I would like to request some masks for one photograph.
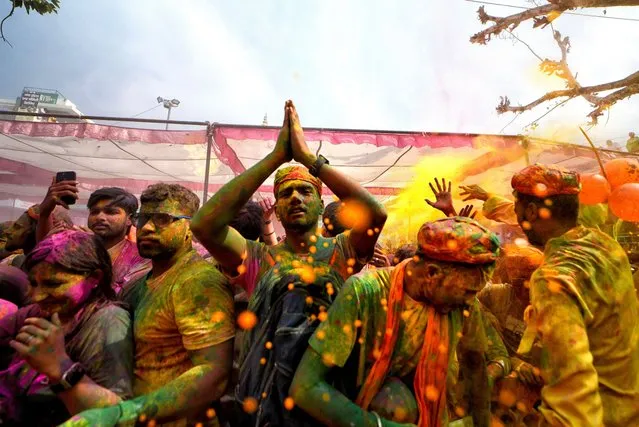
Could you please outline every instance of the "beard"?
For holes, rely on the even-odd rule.
[[[177,252],[179,248],[168,247],[163,245],[156,241],[150,243],[142,242],[138,241],[137,245],[139,254],[143,257],[148,259],[157,260],[164,260],[171,259]]]
[[[318,218],[307,214],[304,218],[296,219],[298,220],[288,222],[286,221],[282,221],[282,225],[285,230],[290,231],[297,233],[304,233],[309,231],[314,230],[318,227]]]
[[[106,240],[121,236],[126,236],[127,226],[115,226],[108,224],[100,223],[102,224],[93,224],[89,227],[94,234],[100,237],[104,240]]]
[[[281,221],[283,228],[287,231],[291,231],[297,233],[304,233],[318,228],[318,224],[321,213],[317,213],[312,211],[307,211],[302,218],[297,218],[293,220],[289,221],[283,217]]]

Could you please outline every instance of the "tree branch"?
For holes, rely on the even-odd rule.
[[[639,0],[548,0],[547,4],[528,9],[522,12],[505,17],[497,17],[486,14],[484,6],[480,7],[477,12],[480,21],[485,25],[488,21],[495,23],[483,31],[472,36],[470,40],[472,43],[485,44],[493,37],[505,30],[514,30],[519,24],[532,18],[534,22],[533,27],[544,27],[558,17],[563,12],[570,9],[579,8],[615,7],[620,6],[639,6]]]
[[[527,20],[546,15],[552,11],[561,12],[566,9],[558,5],[550,4],[541,6],[530,9],[502,18],[489,15],[485,12],[484,6],[479,7],[478,12],[479,20],[484,24],[490,21],[495,23],[492,26],[474,35],[470,39],[471,43],[485,44],[490,41],[491,37],[500,34],[503,30],[513,31],[521,23]]]
[[[566,10],[581,7],[596,7],[639,6],[639,0],[548,0],[547,4],[535,6],[522,12],[505,17],[497,17],[487,14],[483,5],[478,10],[478,17],[483,24],[493,22],[490,27],[472,36],[470,40],[473,43],[486,44],[491,38],[505,31],[522,43],[541,61],[540,70],[550,76],[554,75],[564,80],[566,89],[548,92],[541,97],[525,105],[512,106],[508,96],[500,97],[500,102],[496,109],[498,113],[512,112],[520,114],[541,104],[559,98],[567,98],[551,109],[548,113],[569,100],[579,96],[587,100],[594,108],[589,115],[593,124],[597,122],[598,118],[615,103],[639,93],[639,71],[617,81],[591,86],[582,86],[568,65],[567,58],[571,46],[569,37],[563,37],[559,31],[555,31],[552,22]],[[534,21],[533,27],[543,27],[550,25],[553,31],[553,37],[561,52],[560,60],[542,59],[530,47],[511,32],[523,22],[530,19]],[[616,91],[605,96],[599,96],[599,92],[612,91]]]
[[[6,20],[12,16],[16,8],[24,8],[28,15],[32,9],[41,15],[53,13],[57,13],[60,5],[60,0],[11,0],[12,6],[10,13],[0,22],[0,38],[10,46],[13,47],[9,41],[5,37],[3,31],[3,25]]]
[[[639,93],[639,70],[623,79],[608,83],[590,86],[579,86],[563,90],[551,91],[534,101],[524,106],[511,106],[508,97],[500,97],[500,103],[496,109],[498,113],[511,112],[517,113],[532,109],[538,105],[556,98],[565,97],[571,99],[578,96],[593,95],[598,92],[621,89],[605,97],[595,97],[597,101],[592,103],[595,108],[589,115],[594,123],[604,110],[620,100],[627,98],[635,94]]]
[[[5,21],[12,16],[14,12],[16,7],[15,0],[12,0],[12,7],[10,12],[5,18],[4,17],[0,23],[0,38],[5,42],[11,47],[13,47],[9,41],[5,38],[3,31],[3,26]]]
[[[576,79],[576,75],[573,74],[567,62],[567,55],[570,50],[570,42],[569,37],[562,38],[561,32],[553,30],[553,36],[561,52],[561,60],[559,61],[544,59],[540,65],[540,70],[548,75],[555,75],[566,81],[566,87],[569,89],[580,88],[581,86]],[[592,104],[597,104],[601,99],[590,93],[583,93],[580,95]]]
[[[631,97],[632,95],[639,94],[639,84],[633,84],[627,86],[624,88],[614,92],[600,99],[600,103],[596,104],[596,108],[590,113],[588,115],[593,123],[597,122],[599,116],[603,115],[604,111],[607,110],[618,101]]]
[[[592,8],[607,7],[630,6],[635,6],[639,5],[639,0],[548,0],[548,3],[561,4],[569,8]]]

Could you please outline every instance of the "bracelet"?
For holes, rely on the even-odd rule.
[[[272,232],[265,234],[262,235],[264,236],[268,236],[276,233],[274,232],[276,231],[272,231]]]
[[[377,425],[377,427],[383,427],[382,421],[380,416],[374,411],[371,411],[371,413],[375,416]]]
[[[28,216],[32,219],[38,221],[40,217],[40,216],[35,210],[33,207],[30,207],[27,211]]]
[[[265,225],[273,223],[272,222],[272,220],[268,220],[264,221],[264,223]]]

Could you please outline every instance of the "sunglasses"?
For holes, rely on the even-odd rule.
[[[138,213],[136,217],[137,228],[142,228],[150,219],[156,227],[166,227],[178,220],[183,219],[191,219],[191,216],[187,216],[181,215],[177,216],[166,213]]]

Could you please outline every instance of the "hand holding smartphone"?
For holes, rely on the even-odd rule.
[[[58,172],[56,175],[55,182],[57,183],[66,182],[64,181],[75,182],[76,180],[76,173],[73,171],[68,171],[66,172]],[[67,205],[71,205],[75,204],[77,197],[77,186],[76,189],[76,196],[68,194],[59,195],[59,199]]]
[[[78,197],[78,189],[76,179],[76,173],[72,171],[67,172],[61,172],[57,173],[50,186],[44,199],[40,204],[40,216],[48,217],[53,211],[57,205],[59,205],[69,210],[69,206],[75,204]]]

